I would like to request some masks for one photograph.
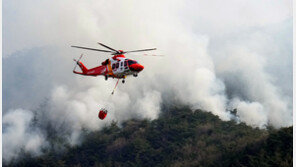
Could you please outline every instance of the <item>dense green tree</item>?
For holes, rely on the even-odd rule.
[[[63,145],[64,150],[58,154],[55,150],[47,150],[41,157],[32,157],[31,155],[23,153],[22,158],[15,162],[3,165],[10,166],[176,166],[174,167],[183,166],[292,166],[292,142],[292,127],[277,130],[269,127],[265,130],[250,127],[243,123],[237,123],[234,121],[222,121],[216,116],[210,113],[199,110],[193,111],[186,107],[165,107],[159,118],[153,121],[132,119],[123,123],[120,128],[116,121],[99,131],[93,132],[84,131],[83,140],[82,145],[71,147],[64,143],[62,138],[55,137],[51,138],[52,145]]]

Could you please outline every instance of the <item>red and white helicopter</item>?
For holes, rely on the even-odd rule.
[[[100,45],[110,50],[105,50],[92,48],[77,46],[70,46],[72,47],[89,50],[102,52],[109,53],[114,56],[111,58],[106,59],[105,61],[101,63],[101,66],[95,67],[90,69],[86,68],[84,64],[80,61],[82,54],[78,60],[74,60],[80,68],[81,68],[82,72],[79,72],[75,71],[76,67],[76,65],[73,71],[76,74],[84,75],[89,76],[96,76],[101,75],[105,76],[105,80],[106,80],[110,77],[114,78],[123,79],[121,83],[124,83],[127,76],[132,75],[137,78],[138,73],[142,71],[144,68],[144,66],[140,64],[136,61],[125,57],[124,54],[128,53],[137,52],[156,50],[156,48],[146,49],[128,51],[118,50],[112,48],[101,43],[97,43]],[[157,55],[152,55],[155,56]]]

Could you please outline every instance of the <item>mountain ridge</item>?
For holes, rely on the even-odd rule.
[[[233,120],[229,121],[223,121],[211,113],[200,110],[192,111],[188,106],[176,107],[172,107],[164,108],[159,118],[155,120],[143,120],[133,119],[126,121],[120,125],[115,122],[99,131],[92,132],[84,130],[82,143],[73,147],[65,145],[65,151],[57,152],[53,149],[45,152],[42,156],[36,157],[29,154],[24,154],[21,159],[16,162],[12,162],[3,166],[270,166],[274,165],[279,166],[292,166],[292,162],[293,152],[292,127],[284,128],[277,130],[270,127],[263,129],[253,128],[243,123],[237,123]],[[51,142],[58,143],[58,138],[53,138]]]

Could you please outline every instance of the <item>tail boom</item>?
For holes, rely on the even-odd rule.
[[[83,63],[79,61],[78,63],[77,61],[78,66],[81,68],[82,72],[78,72],[74,70],[73,73],[83,75],[95,76],[100,75],[106,75],[107,73],[107,67],[103,65],[104,66],[99,66],[91,69],[87,69]]]

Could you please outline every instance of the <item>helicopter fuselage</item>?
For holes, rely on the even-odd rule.
[[[83,72],[78,72],[74,70],[73,72],[77,74],[92,76],[104,75],[106,80],[108,77],[117,78],[124,78],[127,76],[132,75],[136,77],[140,71],[141,72],[144,68],[144,66],[140,64],[136,61],[131,59],[126,58],[124,55],[116,55],[111,58],[107,59],[103,62],[101,63],[102,65],[91,69],[87,69],[82,62],[78,61],[77,62],[82,71]]]
[[[93,76],[104,75],[106,80],[110,77],[115,78],[119,78],[117,79],[123,78],[122,82],[124,83],[124,78],[129,75],[133,75],[133,76],[137,77],[138,73],[142,71],[144,68],[144,66],[140,64],[136,61],[131,59],[128,59],[123,55],[128,53],[143,52],[149,51],[156,50],[156,48],[154,48],[135,50],[125,51],[121,50],[117,50],[99,42],[97,43],[107,49],[99,49],[80,46],[70,46],[76,48],[95,51],[109,53],[114,56],[112,58],[106,59],[103,63],[102,61],[102,65],[91,69],[87,69],[81,61],[78,61],[82,58],[83,54],[82,54],[78,60],[74,60],[80,68],[81,68],[82,72],[79,72],[75,71],[76,67],[75,65],[73,72],[76,74],[91,76]]]

